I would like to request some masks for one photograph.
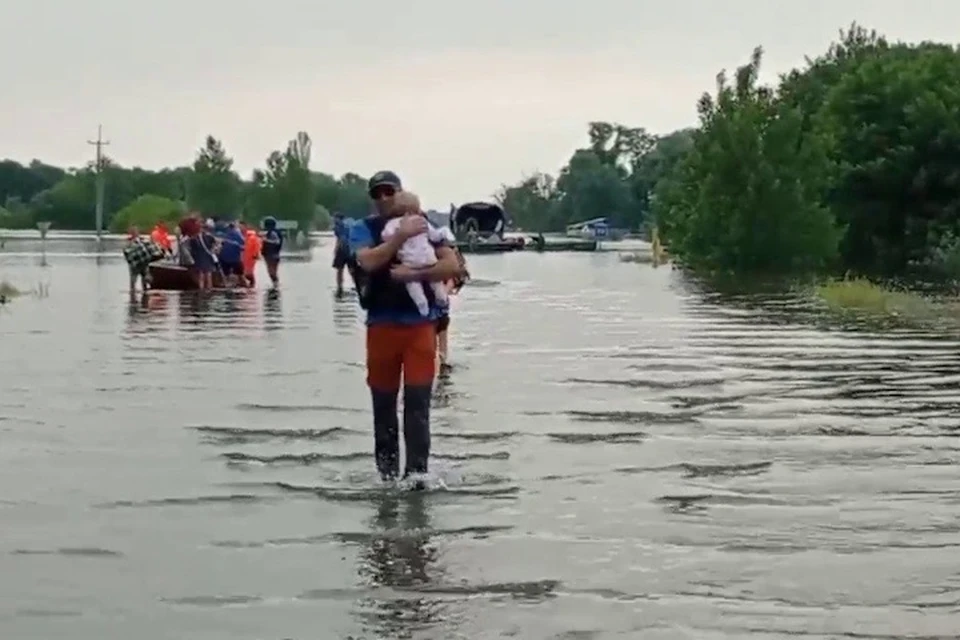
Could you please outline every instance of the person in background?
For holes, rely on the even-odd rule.
[[[267,267],[268,274],[274,288],[279,287],[279,278],[278,271],[283,243],[284,238],[282,232],[278,227],[276,219],[270,216],[263,220],[264,231],[261,254]]]
[[[350,260],[349,243],[349,224],[342,213],[336,212],[333,217],[333,228],[335,239],[335,245],[332,266],[336,273],[336,296],[342,296],[344,292],[343,287],[343,276],[344,270]]]
[[[189,269],[194,277],[198,280],[194,262],[191,250],[192,238],[200,232],[200,227],[199,222],[196,217],[189,216],[180,220],[178,224],[176,237],[177,241],[177,261],[178,265]]]
[[[217,236],[221,246],[219,257],[221,272],[225,280],[225,286],[233,286],[239,284],[244,277],[243,260],[243,255],[245,247],[245,237],[235,222],[231,222],[222,225],[218,231]]]
[[[173,245],[167,225],[164,221],[159,221],[154,227],[150,235],[151,239],[165,251],[169,255],[173,253]]]
[[[255,270],[257,261],[261,258],[262,241],[256,231],[241,223],[241,231],[244,233],[245,239],[244,249],[242,257],[245,286],[250,287],[255,287]]]
[[[439,371],[444,372],[451,370],[448,361],[448,351],[450,316],[452,301],[443,311],[437,322],[437,348]],[[458,249],[454,248],[459,263],[461,267],[461,273],[456,277],[445,282],[449,297],[456,296],[469,278],[469,272],[464,258]]]
[[[368,385],[370,389],[373,408],[375,463],[382,480],[389,481],[398,479],[400,467],[399,444],[398,394],[402,383],[404,387],[403,431],[406,449],[404,477],[414,476],[413,489],[424,489],[430,451],[430,407],[433,383],[436,372],[436,325],[440,312],[437,304],[431,303],[428,316],[421,315],[406,289],[405,281],[438,282],[458,277],[460,265],[451,247],[443,245],[435,247],[438,262],[430,268],[415,269],[398,264],[396,254],[405,241],[426,231],[428,223],[425,216],[405,216],[391,239],[385,241],[382,236],[383,228],[394,212],[393,199],[403,189],[399,177],[392,171],[379,171],[368,181],[368,192],[378,213],[350,226],[349,241],[352,259],[358,267],[356,274],[360,303],[367,313],[366,357]],[[429,299],[432,290],[425,286]]]
[[[129,284],[130,294],[135,293],[138,279],[141,283],[142,291],[146,292],[148,288],[148,268],[151,261],[146,242],[135,225],[128,228],[127,243],[122,252],[128,264],[130,279]]]
[[[213,234],[214,224],[211,219],[207,221],[190,240],[190,252],[194,262],[193,267],[197,275],[199,288],[203,290],[209,290],[213,288],[213,274],[218,270],[217,241]]]

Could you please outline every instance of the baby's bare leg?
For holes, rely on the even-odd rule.
[[[445,282],[431,282],[429,286],[430,286],[434,294],[435,300],[440,306],[447,306],[449,302],[448,297],[448,292]]]
[[[422,283],[418,282],[407,282],[406,287],[408,293],[416,305],[420,314],[425,317],[429,315],[429,304]]]

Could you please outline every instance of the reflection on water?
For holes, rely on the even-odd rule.
[[[374,471],[368,394],[364,385],[363,323],[354,298],[336,299],[332,271],[305,260],[286,263],[282,291],[154,292],[129,299],[123,262],[52,257],[42,276],[34,258],[0,253],[1,273],[15,282],[50,281],[49,298],[17,298],[0,317],[0,484],[0,638],[409,638],[414,639],[501,638],[955,638],[960,624],[960,527],[954,514],[959,501],[960,335],[826,318],[802,297],[769,291],[714,291],[670,271],[620,262],[615,255],[524,254],[470,257],[475,280],[453,302],[451,369],[436,380],[433,471],[445,489],[411,494],[380,486]],[[330,245],[315,249],[319,264],[328,264]]]
[[[345,336],[350,335],[354,333],[359,322],[361,322],[363,317],[355,292],[351,291],[345,291],[344,293],[336,297],[332,307],[333,315],[333,323],[337,334]]]
[[[430,523],[426,497],[422,494],[406,494],[391,491],[385,492],[376,499],[377,510],[371,525],[371,533],[360,556],[358,575],[373,590],[383,587],[390,588],[391,595],[366,597],[360,604],[361,615],[369,624],[369,631],[376,633],[378,637],[403,637],[443,621],[443,607],[439,600],[421,592],[436,580],[438,550],[430,544]]]

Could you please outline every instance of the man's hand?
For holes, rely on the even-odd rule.
[[[405,241],[410,238],[421,234],[427,232],[427,221],[422,215],[407,214],[401,220],[397,228],[396,234],[400,239]]]
[[[391,277],[396,281],[405,283],[420,280],[423,276],[423,269],[416,269],[402,264],[394,266],[391,270]]]

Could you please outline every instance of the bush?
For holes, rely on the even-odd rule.
[[[142,230],[148,230],[161,221],[172,225],[177,223],[184,214],[184,206],[179,202],[164,197],[148,194],[139,197],[118,212],[113,218],[110,225],[111,230],[118,233],[125,232],[130,226],[135,226]]]

